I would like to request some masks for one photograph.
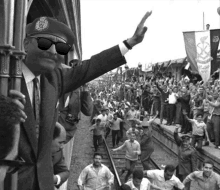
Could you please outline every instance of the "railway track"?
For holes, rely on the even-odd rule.
[[[113,152],[111,151],[112,147],[111,136],[110,135],[107,139],[103,139],[103,146],[100,147],[99,152],[101,152],[103,156],[103,160],[102,163],[110,168],[115,177],[115,183],[113,189],[114,190],[119,190],[121,185],[124,183],[124,178],[126,174],[120,175],[121,171],[124,167],[125,159],[125,151],[122,150],[120,151]],[[156,162],[151,159],[150,162],[151,168],[154,169],[161,169],[157,164]],[[141,163],[139,159],[138,162],[136,166],[136,168],[143,168]],[[121,141],[119,145],[123,144],[121,143]]]

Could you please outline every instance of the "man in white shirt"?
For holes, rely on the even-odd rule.
[[[106,111],[107,113],[108,108],[104,107],[101,109],[101,115],[100,113],[97,117],[97,119],[99,119],[102,121],[100,122],[106,124],[107,122],[107,116]]]
[[[132,133],[135,133],[136,137],[140,136],[138,135],[140,134],[138,128],[137,130],[138,125],[139,127],[141,123],[139,120],[129,120],[129,121],[128,125],[132,125],[131,126],[126,132],[126,135],[128,139],[129,139]]]
[[[202,146],[203,136],[206,135],[208,143],[209,141],[210,143],[209,137],[207,132],[207,128],[206,125],[203,120],[203,115],[199,113],[200,114],[197,114],[195,119],[189,119],[186,112],[183,112],[183,113],[185,117],[192,125],[192,141],[191,143],[194,148],[196,143],[197,143],[196,149],[199,151],[203,150],[202,149]]]
[[[128,111],[127,116],[127,120],[132,120],[137,118],[137,109],[136,111],[134,106],[131,106],[131,109]]]
[[[132,179],[130,180],[126,183],[125,184],[129,186],[131,190],[150,190],[150,181],[146,178],[144,178],[143,171],[144,170],[139,169],[135,169],[133,173]]]
[[[154,188],[156,190],[163,190],[162,188],[158,187],[150,182],[145,176],[144,178],[144,174],[142,169],[135,169],[132,175],[132,179],[130,180],[126,183],[125,184],[129,186],[131,190],[151,190],[151,188]]]
[[[110,128],[112,124],[113,118],[113,113],[111,108],[111,112],[110,109],[106,108],[107,109],[106,112],[107,119],[105,127],[105,140],[107,138],[111,131],[111,128]]]
[[[138,159],[138,157],[141,153],[140,146],[139,142],[135,140],[136,136],[134,133],[132,133],[129,140],[127,140],[119,147],[115,149],[112,149],[112,151],[117,151],[123,149],[127,150],[126,151],[125,158],[125,164],[126,166],[124,170],[123,168],[121,175],[127,170],[128,171],[125,177],[125,183],[128,179],[128,178],[132,173],[133,172]]]
[[[103,156],[99,153],[95,153],[93,159],[94,157],[94,162],[83,169],[78,179],[78,186],[79,190],[103,190],[108,187],[111,189],[111,187],[114,183],[114,176],[111,172],[108,167],[107,167],[101,163],[102,157]]]
[[[177,86],[174,86],[173,89],[169,89],[168,102],[167,118],[167,124],[165,125],[172,125],[172,123],[174,120],[176,106],[177,98]]]
[[[174,174],[174,172],[176,168],[172,165],[167,165],[164,170],[145,170],[144,173],[151,181],[153,184],[161,188],[161,189],[172,190],[173,190],[174,187],[176,187],[182,190],[184,189],[184,185],[183,184]],[[152,190],[155,190],[155,188],[152,188]]]
[[[111,120],[111,125],[110,129],[112,130],[112,144],[114,149],[116,143],[117,148],[120,140],[120,124],[123,122],[122,119],[121,119],[117,117],[117,113],[114,113],[113,118],[112,122]]]
[[[214,172],[213,169],[214,164],[213,163],[211,160],[205,160],[203,163],[203,167],[202,171],[195,171],[190,174],[184,179],[183,184],[187,187],[189,187],[191,181],[195,181],[197,184],[198,189],[203,190],[215,190],[220,189],[220,175]]]

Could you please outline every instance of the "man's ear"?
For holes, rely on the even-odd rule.
[[[27,53],[28,51],[28,47],[30,43],[30,40],[27,38],[25,38],[23,42],[25,52]]]

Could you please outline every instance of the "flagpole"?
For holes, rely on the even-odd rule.
[[[203,11],[203,30],[205,30],[205,15]]]
[[[219,29],[220,27],[220,15],[219,17]],[[219,1],[219,8],[220,6],[220,0]]]

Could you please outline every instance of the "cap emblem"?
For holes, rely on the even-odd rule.
[[[38,31],[42,31],[46,30],[49,26],[49,25],[48,21],[46,17],[40,17],[40,19],[36,22],[35,29]]]

